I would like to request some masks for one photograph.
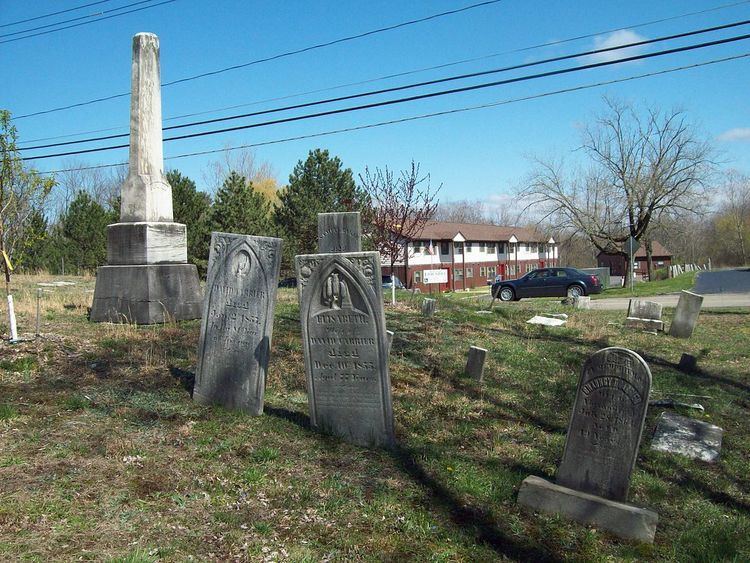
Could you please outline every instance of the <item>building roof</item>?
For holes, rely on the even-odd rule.
[[[652,243],[652,257],[672,257],[671,252],[667,249],[658,241],[653,240]],[[646,254],[645,244],[641,243],[640,248],[636,252],[634,256],[637,259],[644,259],[647,257]],[[600,252],[600,254],[616,254],[612,253]]]
[[[520,242],[546,242],[550,239],[533,229],[522,227],[481,224],[444,222],[428,222],[421,232],[413,237],[413,239],[436,240],[452,240],[460,233],[468,241],[487,241],[491,242],[508,241],[513,234]]]

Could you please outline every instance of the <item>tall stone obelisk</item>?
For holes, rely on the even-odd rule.
[[[159,40],[155,34],[139,33],[133,37],[132,85],[130,119],[130,150],[128,175],[121,188],[121,205],[120,222],[107,226],[107,266],[99,267],[90,319],[96,322],[131,322],[139,324],[161,323],[170,320],[196,319],[201,317],[203,300],[196,266],[187,263],[186,225],[173,222],[173,208],[171,188],[163,174],[162,129],[159,54]]]

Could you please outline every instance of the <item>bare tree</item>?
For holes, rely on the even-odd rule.
[[[401,172],[397,179],[387,167],[383,170],[378,168],[372,173],[366,167],[364,175],[360,175],[360,181],[371,201],[371,209],[365,218],[374,247],[389,258],[392,273],[395,263],[401,255],[408,261],[408,257],[405,251],[407,243],[421,232],[426,224],[434,215],[438,205],[436,198],[442,185],[432,190],[429,175],[420,176],[420,165],[412,161],[410,169]]]
[[[64,164],[65,171],[57,174],[56,179],[56,186],[51,195],[48,207],[51,219],[61,217],[67,210],[70,203],[79,191],[84,191],[90,195],[92,199],[106,209],[114,208],[120,193],[120,188],[127,175],[127,166],[121,166],[105,169],[89,168],[87,163],[76,161],[69,161]]]
[[[544,217],[553,219],[561,229],[573,229],[585,235],[599,251],[623,253],[622,245],[631,236],[645,243],[650,279],[653,271],[649,234],[660,222],[681,213],[694,213],[701,205],[706,185],[713,171],[712,148],[698,133],[681,110],[661,111],[650,107],[640,112],[631,105],[605,98],[606,111],[593,124],[584,130],[582,149],[591,161],[587,169],[571,174],[567,172],[561,161],[536,160],[536,167],[520,194],[528,203],[544,210]]]
[[[740,265],[747,264],[750,251],[750,177],[733,170],[727,172],[722,190],[723,200],[716,213],[714,220],[714,228],[716,232],[716,240],[720,241],[730,262]]]
[[[16,129],[11,123],[10,112],[0,109],[0,261],[4,269],[6,295],[10,293],[11,265],[15,249],[23,237],[32,213],[42,208],[44,201],[54,184],[52,179],[40,176],[35,170],[24,167],[23,162],[18,153]]]
[[[269,162],[259,160],[254,151],[247,149],[233,150],[228,144],[220,159],[209,162],[203,173],[203,181],[213,194],[220,188],[227,177],[233,171],[246,178],[253,183],[253,188],[265,195],[269,200],[274,201],[278,199],[276,193],[279,187],[275,171]]]
[[[481,201],[472,201],[465,199],[463,200],[448,202],[440,202],[436,210],[433,220],[449,222],[482,224],[490,223],[487,206]]]

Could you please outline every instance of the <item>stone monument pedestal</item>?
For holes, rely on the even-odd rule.
[[[191,264],[176,263],[170,264],[114,265],[98,267],[96,285],[90,317],[90,321],[144,324],[152,324],[201,318],[203,299],[196,266]]]
[[[551,483],[539,477],[529,476],[522,483],[518,497],[518,504],[526,508],[554,514],[559,514],[582,524],[592,525],[610,532],[622,538],[644,542],[653,543],[659,515],[652,511],[624,503],[611,500]]]

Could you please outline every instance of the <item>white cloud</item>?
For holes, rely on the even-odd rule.
[[[735,141],[750,141],[750,128],[734,128],[726,131],[720,134],[717,138],[720,141],[734,142]]]
[[[628,30],[619,30],[609,34],[595,37],[593,48],[594,50],[610,48],[646,40],[646,37],[640,35],[635,32]],[[591,63],[606,62],[637,55],[643,51],[644,46],[638,46],[625,49],[614,50],[583,57],[586,63]]]

